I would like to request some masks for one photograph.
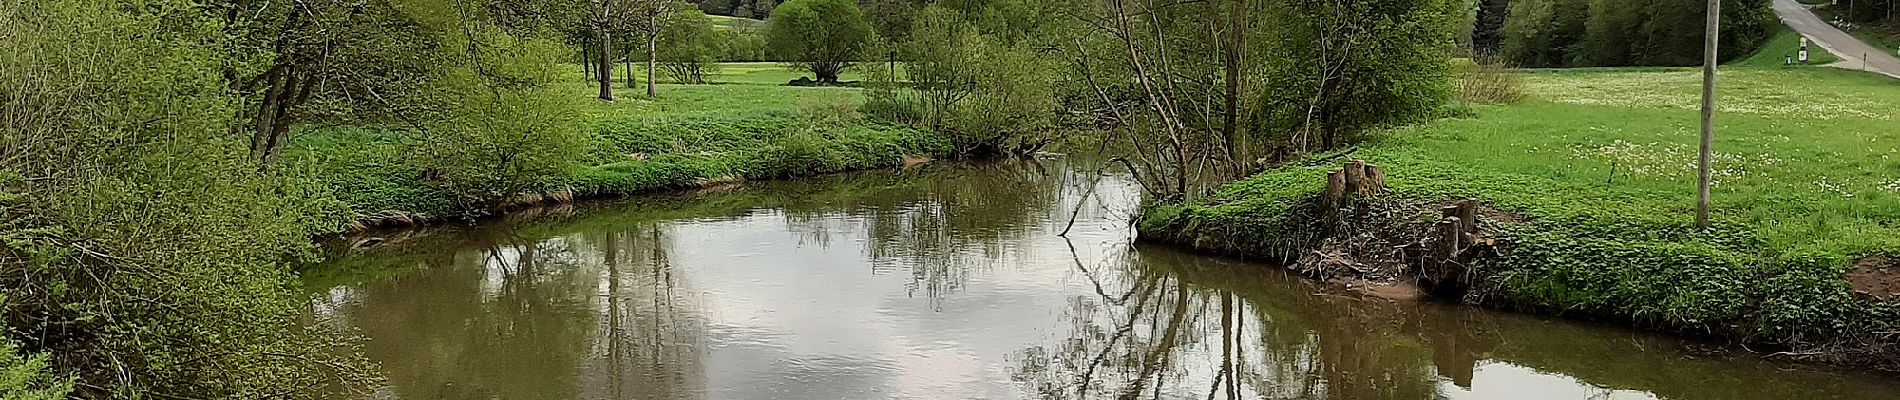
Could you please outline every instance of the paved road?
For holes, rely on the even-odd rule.
[[[1889,52],[1867,44],[1823,21],[1795,0],[1774,0],[1773,9],[1786,24],[1837,56],[1841,61],[1834,66],[1851,69],[1864,69],[1900,79],[1900,59]]]

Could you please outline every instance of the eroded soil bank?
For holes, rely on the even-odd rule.
[[[1211,197],[1186,205],[1148,206],[1139,225],[1141,239],[1280,263],[1306,276],[1351,287],[1368,294],[1401,297],[1414,291],[1440,299],[1509,310],[1613,322],[1741,344],[1769,358],[1823,362],[1900,371],[1900,319],[1896,319],[1900,272],[1892,257],[1872,250],[1843,256],[1821,252],[1785,253],[1745,226],[1720,224],[1706,231],[1676,222],[1649,220],[1607,209],[1526,207],[1486,198],[1481,191],[1461,191],[1457,173],[1406,166],[1353,172],[1368,165],[1363,162],[1288,166],[1227,186]]]

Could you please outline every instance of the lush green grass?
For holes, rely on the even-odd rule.
[[[939,156],[950,151],[948,143],[936,135],[907,127],[870,122],[855,112],[864,99],[859,89],[843,87],[794,87],[765,82],[796,73],[775,64],[735,64],[724,73],[751,78],[747,82],[707,85],[659,84],[656,98],[645,98],[644,87],[628,88],[617,81],[615,102],[586,101],[576,112],[586,138],[585,151],[574,155],[570,172],[544,179],[535,191],[583,196],[623,195],[742,179],[767,179],[900,165],[907,156]],[[466,211],[425,177],[428,169],[415,162],[415,155],[423,144],[422,136],[398,126],[340,126],[305,129],[297,133],[285,156],[286,168],[316,184],[312,186],[338,201],[339,215],[327,218],[349,221],[448,215]],[[578,66],[559,86],[576,98],[594,98],[599,90],[597,85],[582,81]]]
[[[1791,29],[1784,28],[1772,38],[1754,55],[1748,58],[1728,64],[1728,66],[1755,67],[1784,67],[1789,59],[1797,59],[1800,43],[1802,36]],[[1805,65],[1797,63],[1796,66],[1823,66],[1839,61],[1834,55],[1817,45],[1810,44],[1809,61]]]
[[[1470,117],[1396,130],[1352,155],[1385,167],[1395,196],[1419,205],[1471,197],[1527,219],[1493,225],[1516,243],[1508,255],[1479,268],[1479,298],[1496,305],[1624,319],[1664,328],[1727,334],[1768,343],[1819,344],[1896,327],[1895,306],[1861,302],[1849,294],[1842,275],[1855,257],[1900,253],[1900,134],[1893,110],[1900,109],[1900,84],[1874,75],[1823,68],[1724,68],[1717,131],[1713,231],[1693,227],[1698,133],[1699,70],[1538,71],[1524,76],[1530,100],[1506,106],[1477,106]],[[1155,207],[1143,225],[1144,235],[1220,250],[1272,256],[1315,244],[1320,234],[1309,217],[1330,165],[1283,167],[1225,187],[1212,198],[1186,207]]]
[[[754,19],[731,16],[717,15],[709,15],[706,15],[712,23],[715,30],[743,29],[762,28],[765,21]]]

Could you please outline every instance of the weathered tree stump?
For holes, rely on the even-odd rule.
[[[1492,241],[1484,239],[1477,224],[1479,217],[1479,203],[1473,199],[1466,199],[1440,209],[1441,217],[1423,242],[1432,244],[1422,261],[1421,275],[1427,286],[1440,296],[1462,293],[1469,265],[1493,251]]]
[[[1334,210],[1346,207],[1352,198],[1368,198],[1375,197],[1385,190],[1385,173],[1378,167],[1360,160],[1355,160],[1346,164],[1342,169],[1333,171],[1328,173],[1324,202],[1330,210]]]
[[[1325,193],[1325,203],[1328,209],[1337,209],[1344,206],[1347,192],[1345,174],[1341,171],[1333,171],[1328,173],[1327,180],[1327,187]]]

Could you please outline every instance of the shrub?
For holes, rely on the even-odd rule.
[[[903,46],[903,58],[910,85],[901,84],[890,73],[873,69],[865,106],[868,112],[887,121],[927,126],[949,137],[960,154],[1024,153],[1036,150],[1048,141],[1047,133],[1054,125],[1055,111],[1058,107],[1055,91],[1055,65],[1026,45],[1006,45],[980,33],[976,25],[965,20],[964,14],[944,6],[929,6],[917,15],[912,24],[911,41]]]
[[[819,83],[836,84],[841,72],[858,61],[873,35],[872,30],[855,1],[849,0],[792,0],[778,5],[767,22],[766,41],[774,56],[783,61],[795,64],[812,72]]]
[[[74,377],[90,397],[161,397],[166,394],[210,398],[316,398],[320,387],[361,388],[366,367],[345,336],[306,324],[302,299],[282,261],[309,251],[309,230],[299,222],[306,211],[287,181],[259,175],[243,141],[229,130],[235,102],[218,73],[224,60],[212,38],[222,37],[213,18],[188,3],[137,1],[0,1],[0,114],[8,115],[0,132],[0,175],[0,199],[0,282],[10,341],[20,345],[6,354],[42,353],[54,373]],[[35,356],[21,364],[7,363],[9,372],[36,369]]]
[[[1516,102],[1524,98],[1524,91],[1517,72],[1500,57],[1479,55],[1468,62],[1459,63],[1456,68],[1456,85],[1461,99],[1468,102],[1487,104],[1503,104]]]
[[[683,84],[707,84],[706,75],[715,71],[719,60],[729,42],[713,30],[712,22],[704,13],[694,9],[680,11],[670,22],[660,36],[657,55],[661,70],[672,81]]]
[[[475,47],[494,49],[481,59],[487,68],[446,68],[438,78],[440,91],[434,95],[462,100],[428,122],[421,151],[410,160],[465,212],[476,213],[488,211],[522,193],[537,189],[574,167],[573,163],[582,153],[582,138],[575,125],[573,99],[547,85],[555,75],[552,69],[562,50],[554,43],[538,40],[517,41],[490,30],[469,39],[480,41]]]
[[[49,357],[45,354],[21,354],[16,343],[11,338],[12,332],[3,325],[0,325],[0,398],[19,400],[53,400],[64,399],[72,390],[73,384],[71,380],[55,376],[48,363]],[[0,296],[0,304],[6,303],[6,296]]]

